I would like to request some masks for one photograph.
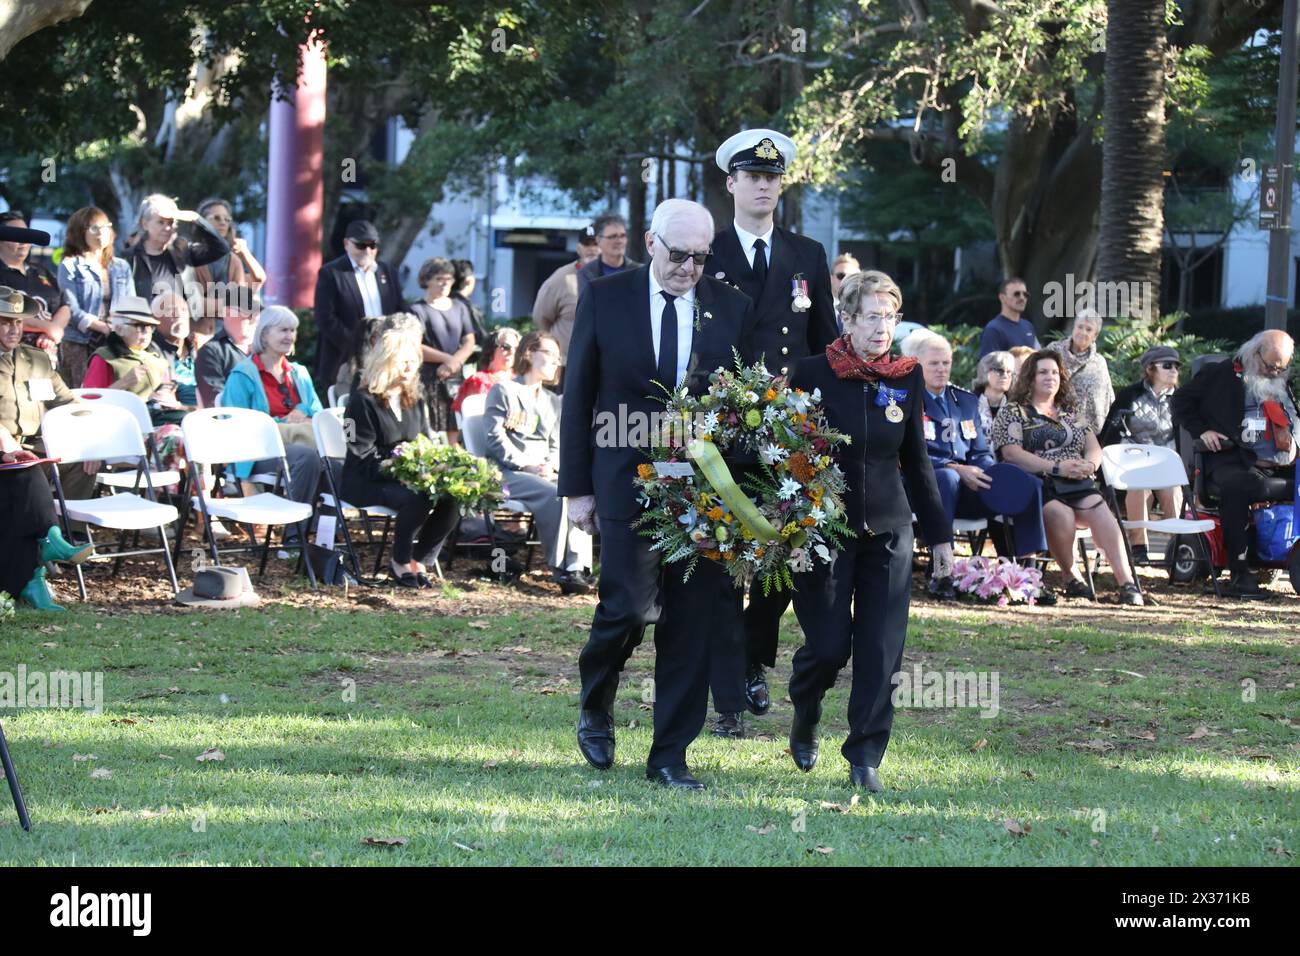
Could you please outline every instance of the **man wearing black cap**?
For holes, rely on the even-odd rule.
[[[337,381],[340,367],[354,359],[359,351],[362,320],[403,311],[401,286],[395,271],[389,264],[378,259],[379,234],[371,222],[358,220],[348,225],[344,240],[345,254],[323,265],[319,271],[316,286],[314,312],[319,336],[316,381],[322,390]]]
[[[773,374],[787,374],[798,359],[823,351],[838,335],[826,252],[819,242],[774,226],[774,216],[787,166],[795,159],[795,145],[789,137],[770,129],[752,129],[734,135],[720,146],[715,156],[716,163],[727,175],[727,187],[735,202],[735,222],[716,234],[706,274],[738,287],[754,304],[757,321],[755,348]],[[713,732],[720,736],[743,737],[742,706],[761,716],[770,706],[763,666],[774,666],[780,620],[790,601],[789,590],[774,590],[765,598],[760,585],[752,588],[744,615],[746,658],[743,662],[714,659],[712,686],[715,708],[720,712]]]

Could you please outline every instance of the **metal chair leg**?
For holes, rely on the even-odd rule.
[[[27,831],[31,831],[31,823],[21,788],[3,732],[2,726],[0,726],[0,758],[18,816],[22,827]]]

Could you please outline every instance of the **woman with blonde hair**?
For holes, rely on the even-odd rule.
[[[359,378],[358,386],[349,396],[345,416],[351,427],[342,474],[341,496],[356,506],[380,505],[396,511],[390,574],[400,586],[412,588],[432,586],[426,573],[459,523],[459,509],[451,497],[431,500],[390,477],[380,468],[403,444],[431,431],[420,385],[422,355],[419,341],[397,330],[385,332],[369,352]]]

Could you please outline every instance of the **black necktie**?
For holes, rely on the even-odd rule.
[[[753,245],[754,251],[754,256],[752,270],[756,281],[761,291],[765,284],[768,271],[768,266],[765,252],[766,244],[762,238],[755,240]]]
[[[676,297],[664,291],[660,291],[666,302],[661,315],[661,325],[660,346],[657,366],[656,379],[669,389],[675,388],[677,383],[677,317],[674,303]]]

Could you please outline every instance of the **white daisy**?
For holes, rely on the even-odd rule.
[[[798,481],[790,478],[785,478],[782,483],[778,492],[778,497],[783,500],[790,500],[800,493],[802,486]]]
[[[772,465],[784,459],[788,456],[788,452],[784,449],[774,444],[768,444],[762,448],[760,454],[765,464]]]

